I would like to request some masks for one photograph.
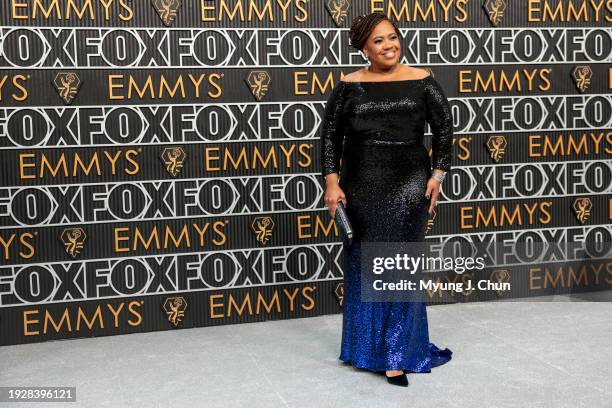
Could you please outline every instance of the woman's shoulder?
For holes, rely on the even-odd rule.
[[[342,77],[340,81],[345,83],[352,82],[358,82],[362,80],[363,80],[364,69],[363,68],[356,71],[355,71],[343,76]]]
[[[411,67],[414,76],[411,78],[416,79],[423,79],[431,77],[431,72],[428,70],[421,68]]]
[[[394,77],[392,81],[410,80],[418,80],[430,77],[430,73],[428,70],[420,68],[412,67],[402,64],[402,66],[400,71],[396,77]],[[340,81],[345,83],[360,82],[364,81],[367,82],[377,82],[375,78],[368,74],[365,68],[363,68],[343,76]],[[384,80],[379,82],[385,82]]]

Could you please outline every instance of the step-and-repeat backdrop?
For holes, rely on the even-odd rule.
[[[612,260],[584,261],[568,252],[566,242],[612,242],[612,0],[5,0],[0,3],[0,345],[300,317],[342,312],[343,248],[339,231],[324,207],[318,132],[327,97],[340,78],[366,64],[362,55],[349,47],[348,30],[353,17],[375,11],[386,13],[402,29],[403,63],[428,68],[446,91],[454,113],[454,170],[444,183],[439,205],[428,221],[428,240],[447,245],[462,241],[512,250],[519,242],[557,242],[534,267],[527,254],[481,272],[495,282],[513,284],[511,291],[478,289],[456,293],[429,292],[430,299],[461,302],[603,289],[612,283]],[[437,273],[437,282],[472,279],[475,275]]]

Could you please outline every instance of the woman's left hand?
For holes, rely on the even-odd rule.
[[[434,177],[430,177],[427,184],[427,188],[425,194],[427,198],[431,197],[430,205],[428,209],[428,213],[431,213],[437,204],[437,200],[439,196],[441,182]]]

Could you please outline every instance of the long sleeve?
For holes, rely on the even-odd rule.
[[[344,82],[339,82],[332,90],[330,95],[327,101],[322,120],[320,135],[321,141],[321,173],[323,177],[331,173],[339,173],[344,137],[345,124],[343,120],[342,113],[344,105]]]
[[[430,126],[432,134],[432,168],[442,169],[449,172],[451,168],[453,132],[453,121],[451,109],[443,90],[432,77],[425,86],[426,102],[426,119]]]

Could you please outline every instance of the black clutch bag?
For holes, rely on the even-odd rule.
[[[341,200],[337,204],[334,220],[340,229],[342,233],[347,240],[349,245],[351,245],[353,237],[353,230],[348,218],[345,208]]]

